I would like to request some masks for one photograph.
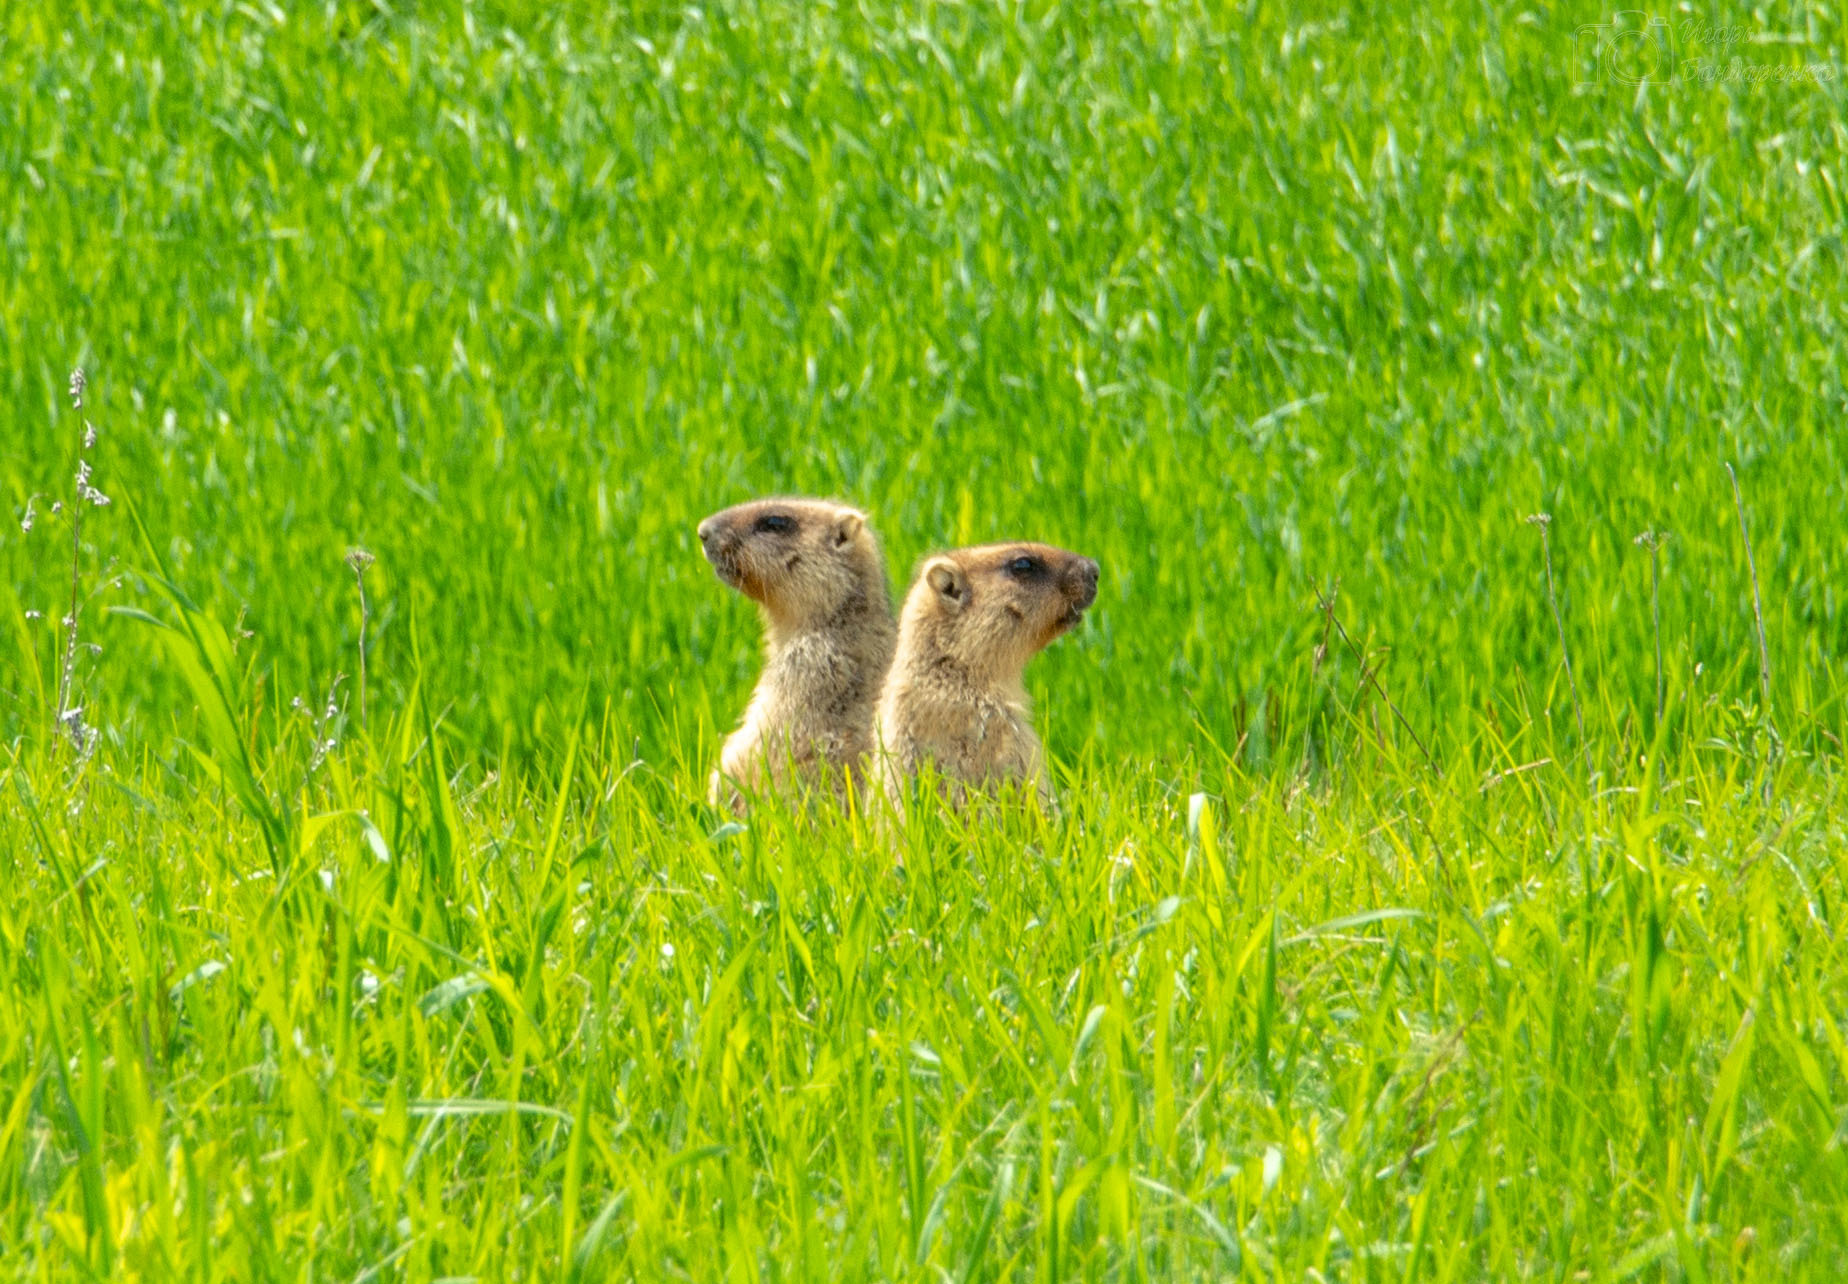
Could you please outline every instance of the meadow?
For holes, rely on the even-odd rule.
[[[1840,9],[1665,11],[1683,74],[1636,85],[1588,9],[1025,3],[99,3],[0,6],[0,869],[16,891],[0,902],[0,1275],[24,1280],[1827,1280],[1848,1256],[1848,949],[1843,948],[1848,522],[1848,106]],[[982,819],[923,814],[894,850],[865,816],[761,806],[741,822],[704,804],[704,780],[761,659],[756,616],[701,560],[694,524],[725,504],[772,492],[839,496],[874,515],[898,593],[932,548],[1034,537],[1100,561],[1097,607],[1027,671],[1061,806]]]

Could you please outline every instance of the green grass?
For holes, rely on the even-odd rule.
[[[1839,12],[1700,14],[1768,36],[1724,57],[1838,68],[1825,83],[1582,87],[1577,28],[1603,12],[1099,5],[151,5],[0,8],[0,497],[35,530],[0,529],[0,929],[0,1270],[27,1279],[1692,1280],[1831,1279],[1848,1249],[1842,737],[1848,733],[1847,105]],[[930,548],[1022,536],[1078,548],[1104,567],[1097,609],[1028,672],[1063,805],[1057,817],[927,818],[907,835],[903,870],[862,820],[760,808],[741,829],[702,804],[704,776],[755,675],[757,622],[698,557],[698,517],[772,490],[839,495],[872,511],[899,583]],[[80,761],[52,730],[71,567],[68,498],[80,430],[64,385],[83,364],[105,508],[85,510],[79,693],[96,751]],[[353,545],[371,549],[367,727],[360,724]],[[1665,710],[1658,716],[1647,528],[1671,533],[1660,563]],[[1772,672],[1763,698],[1750,573],[1726,463],[1744,495]],[[1585,736],[1579,736],[1534,513],[1544,511]],[[1316,602],[1336,581],[1345,648]]]

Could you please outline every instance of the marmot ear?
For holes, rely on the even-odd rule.
[[[864,525],[864,515],[848,509],[835,519],[834,537],[835,547],[844,547],[858,535]]]
[[[941,603],[951,610],[960,610],[967,601],[967,581],[962,569],[948,558],[938,558],[931,561],[924,570],[924,578]]]

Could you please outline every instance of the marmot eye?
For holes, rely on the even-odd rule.
[[[1011,561],[1006,568],[1010,573],[1018,577],[1025,577],[1036,573],[1040,568],[1040,564],[1036,559],[1026,556],[1021,556]]]
[[[795,520],[783,515],[774,514],[761,517],[755,522],[755,529],[760,532],[773,533],[787,533],[794,530],[796,525]]]

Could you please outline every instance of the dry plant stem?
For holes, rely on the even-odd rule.
[[[65,730],[73,707],[75,662],[78,647],[81,606],[81,535],[82,515],[86,500],[86,459],[92,437],[86,424],[79,440],[77,487],[71,501],[72,554],[70,608],[64,619],[64,643],[54,724],[58,730]],[[69,391],[74,410],[83,424],[83,396],[87,381],[82,369],[78,368],[72,372]],[[81,750],[83,737],[81,726],[74,723],[69,727],[74,741]]]
[[[1563,616],[1559,605],[1550,553],[1550,515],[1537,514],[1527,520],[1539,528],[1542,540],[1543,554],[1549,601],[1556,625],[1575,715],[1575,719],[1586,763],[1588,779],[1594,774],[1591,752],[1586,733],[1581,704],[1563,622]]]
[[[367,635],[369,620],[369,605],[366,598],[362,574],[357,576],[357,582],[362,614],[358,644],[358,659],[362,734],[369,734],[369,719],[367,699],[367,662],[366,657]]]
[[[62,728],[69,711],[76,654],[79,638],[79,616],[81,608],[80,583],[80,544],[82,501],[72,503],[72,521],[71,605],[64,621],[65,643],[60,678],[56,715],[58,727]]]
[[[1763,622],[1761,598],[1753,551],[1742,494],[1734,469],[1729,462],[1725,466],[1731,481],[1752,587],[1753,611],[1759,655],[1759,670],[1764,722],[1769,732],[1763,793],[1766,803],[1770,802],[1772,794],[1772,773],[1778,750],[1776,730],[1771,718],[1770,669],[1767,641]]]
[[[346,560],[355,573],[361,611],[361,620],[358,643],[359,698],[362,729],[362,735],[369,735],[369,723],[367,707],[367,637],[370,618],[369,604],[364,583],[364,573],[376,558],[363,548],[356,548],[350,552]]]
[[[1668,533],[1646,528],[1633,538],[1633,543],[1648,549],[1650,556],[1652,613],[1654,637],[1655,681],[1655,724],[1659,728],[1665,713],[1665,685],[1661,627],[1660,600],[1659,551],[1669,538]]]
[[[1376,673],[1351,639],[1335,612],[1333,596],[1324,596],[1318,586],[1316,590],[1319,605],[1324,612],[1326,618],[1361,667],[1363,685],[1370,683],[1424,756],[1434,774],[1441,778],[1442,770],[1434,756],[1403,713],[1390,697],[1379,680]]]
[[[1325,597],[1318,591],[1319,605],[1325,619],[1322,637],[1313,654],[1314,671],[1319,674],[1321,668],[1327,657],[1329,639],[1333,625],[1333,612],[1339,594],[1340,582],[1338,577],[1331,585],[1330,589]]]
[[[1658,727],[1664,717],[1665,705],[1664,666],[1663,659],[1659,594],[1659,543],[1651,542],[1652,607],[1655,650],[1656,704],[1656,720]]]
[[[1752,585],[1753,609],[1760,663],[1759,668],[1762,699],[1767,719],[1771,709],[1770,686],[1770,667],[1758,578],[1742,495],[1732,464],[1726,462],[1725,467],[1731,482]]]

